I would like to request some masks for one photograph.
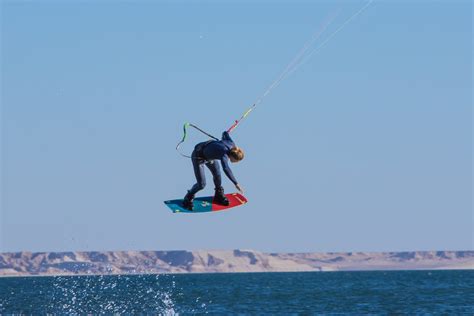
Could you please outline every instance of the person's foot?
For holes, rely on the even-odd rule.
[[[230,204],[228,199],[227,198],[224,194],[224,189],[221,187],[215,189],[215,193],[214,197],[213,202],[220,205],[227,206]]]
[[[193,206],[194,194],[191,194],[188,190],[188,192],[184,198],[183,201],[183,207],[188,210],[193,211]]]

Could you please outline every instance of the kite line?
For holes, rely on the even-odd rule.
[[[369,0],[364,6],[351,16],[338,28],[327,37],[322,43],[312,50],[309,50],[312,46],[321,36],[331,24],[338,14],[333,14],[324,21],[321,26],[304,45],[303,47],[296,55],[282,72],[267,88],[262,95],[259,96],[249,109],[248,108],[238,120],[235,120],[231,127],[226,132],[231,133],[263,100],[275,88],[290,75],[309,60],[313,54],[318,52],[338,33],[355,18],[368,8],[375,0]],[[185,123],[183,127],[183,139],[177,144],[176,149],[183,157],[191,158],[191,157],[180,152],[179,148],[185,141],[187,137],[187,131],[188,127],[192,127],[214,140],[218,140],[219,139],[206,132],[195,125],[190,123]]]
[[[240,123],[243,120],[258,106],[269,93],[298,68],[309,60],[312,55],[320,50],[324,46],[340,31],[356,17],[369,7],[374,0],[369,0],[363,7],[351,16],[337,29],[332,33],[318,46],[308,54],[304,55],[311,46],[324,32],[334,19],[336,16],[332,16],[329,20],[324,22],[320,30],[305,44],[303,48],[296,56],[279,76],[272,83],[267,89],[239,119],[235,121],[231,127],[227,130],[230,134]]]

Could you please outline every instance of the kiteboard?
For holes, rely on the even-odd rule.
[[[238,193],[225,194],[225,195],[229,201],[229,205],[227,206],[217,204],[213,202],[213,196],[195,198],[193,204],[193,211],[188,210],[183,207],[183,199],[169,200],[164,202],[172,211],[174,213],[198,213],[213,212],[225,210],[235,207],[240,206],[247,203],[247,199],[242,195]]]

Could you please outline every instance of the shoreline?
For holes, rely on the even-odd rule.
[[[317,271],[313,270],[303,271],[250,271],[228,272],[169,272],[157,273],[153,272],[147,273],[137,273],[121,274],[117,273],[109,274],[93,274],[95,273],[87,274],[42,274],[34,275],[36,274],[22,275],[0,275],[0,279],[3,278],[45,278],[49,277],[53,278],[62,277],[86,277],[90,276],[92,277],[135,276],[158,276],[162,275],[166,276],[187,275],[200,275],[223,274],[221,275],[230,274],[267,274],[276,273],[280,274],[291,273],[337,273],[358,272],[362,273],[369,272],[407,272],[424,271],[428,272],[449,271],[474,271],[474,267],[472,268],[419,268],[407,269],[403,268],[391,269],[367,269],[347,270]]]

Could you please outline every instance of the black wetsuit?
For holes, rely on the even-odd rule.
[[[206,184],[204,169],[204,164],[208,167],[212,174],[214,183],[216,188],[220,188],[222,185],[222,180],[219,165],[219,159],[221,163],[225,174],[234,184],[234,185],[238,183],[233,174],[229,166],[229,160],[228,153],[235,145],[228,132],[224,132],[221,140],[209,141],[197,144],[191,156],[195,175],[197,182],[188,193],[194,194],[204,188]]]

